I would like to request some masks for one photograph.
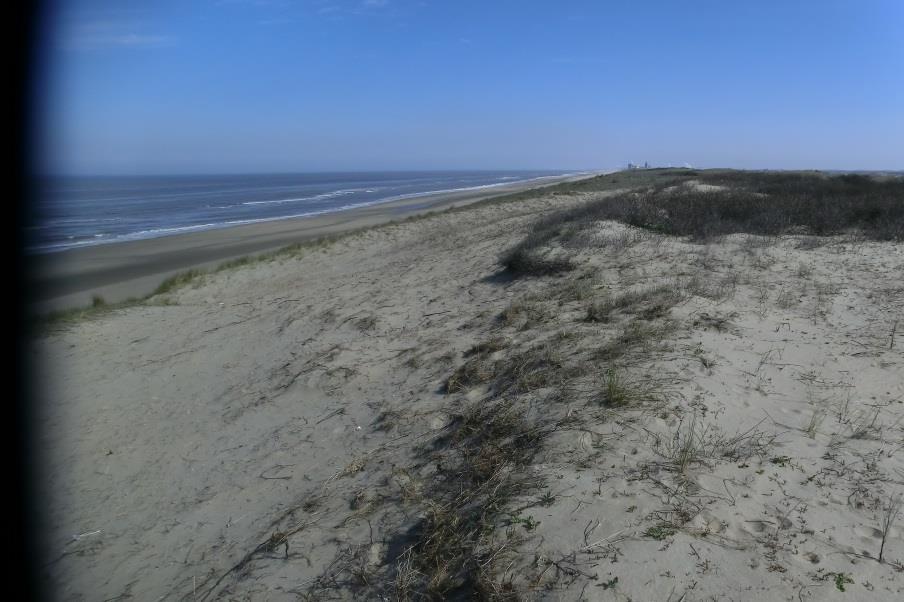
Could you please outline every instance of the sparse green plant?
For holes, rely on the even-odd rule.
[[[207,273],[203,270],[197,269],[190,269],[170,277],[163,281],[154,292],[153,295],[158,295],[170,293],[189,284],[195,283]]]
[[[630,402],[630,393],[622,383],[619,375],[617,371],[610,368],[606,373],[604,396],[603,403],[608,406],[619,407],[626,405]]]
[[[770,462],[783,468],[790,464],[791,458],[787,456],[777,456],[770,459]]]
[[[662,523],[648,528],[644,533],[647,536],[657,540],[663,540],[674,535],[678,530],[674,525],[667,523]]]
[[[610,368],[606,370],[601,403],[608,407],[624,407],[646,401],[655,401],[659,396],[651,385],[643,386],[639,383],[633,382],[628,382],[616,368]]]
[[[510,515],[509,519],[511,524],[515,524],[522,525],[526,531],[530,531],[534,530],[540,523],[540,521],[538,521],[533,517],[529,515],[525,517],[518,515]]]
[[[846,585],[854,583],[852,577],[843,573],[838,572],[829,574],[834,577],[834,582],[836,589],[842,592],[846,592]]]
[[[31,325],[38,334],[44,334],[79,323],[86,320],[96,319],[114,312],[141,305],[146,299],[131,298],[116,303],[108,302],[94,302],[89,306],[57,310],[36,318]]]

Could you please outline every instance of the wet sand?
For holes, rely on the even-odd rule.
[[[110,303],[150,294],[164,279],[187,269],[212,267],[230,259],[269,251],[296,243],[397,220],[423,213],[445,209],[455,205],[469,204],[503,195],[589,177],[596,174],[582,174],[516,183],[487,190],[475,190],[427,195],[346,211],[304,218],[282,220],[141,240],[92,246],[32,256],[29,270],[34,276],[31,284],[35,313],[88,305],[95,294]]]

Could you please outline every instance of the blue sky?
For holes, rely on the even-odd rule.
[[[673,165],[842,169],[904,169],[904,1],[884,0],[619,2],[500,0],[175,0],[57,1],[46,13],[44,51],[37,79],[42,125],[38,130],[44,172],[101,174],[249,172],[404,169],[539,168],[612,169],[631,161]]]

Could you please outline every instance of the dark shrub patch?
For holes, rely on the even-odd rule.
[[[790,233],[826,236],[855,232],[869,239],[884,241],[904,241],[904,178],[851,175],[830,176],[817,172],[750,172],[718,170],[700,172],[694,177],[676,170],[659,172],[660,176],[669,176],[642,190],[604,197],[574,208],[554,213],[537,222],[528,237],[501,256],[501,263],[516,274],[537,275],[553,274],[574,268],[570,259],[559,257],[550,260],[544,253],[551,242],[566,238],[573,242],[581,239],[574,235],[582,228],[596,221],[612,220],[667,235],[686,236],[699,240],[737,233],[772,236]],[[690,180],[724,188],[701,190],[680,184]]]

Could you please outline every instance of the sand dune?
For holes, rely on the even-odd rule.
[[[794,236],[767,239],[738,233],[707,245],[653,234],[610,221],[595,223],[591,243],[570,251],[578,269],[561,275],[517,279],[499,269],[499,254],[519,241],[537,217],[609,192],[538,193],[531,198],[485,205],[380,227],[292,255],[213,274],[151,301],[43,336],[34,343],[46,374],[46,403],[41,407],[50,529],[47,574],[63,599],[403,599],[419,591],[442,597],[485,595],[570,600],[899,600],[904,594],[904,523],[882,524],[896,495],[904,494],[904,339],[904,247],[900,243]]]
[[[297,219],[285,219],[212,230],[179,234],[158,238],[92,246],[30,256],[34,308],[39,313],[82,306],[91,303],[93,295],[101,296],[108,302],[119,302],[131,297],[139,297],[152,293],[163,280],[188,269],[213,267],[228,260],[274,250],[289,245],[364,228],[455,206],[465,205],[503,194],[540,188],[558,183],[585,179],[587,174],[543,178],[542,182],[533,181],[512,183],[490,188],[435,193],[337,212]]]

